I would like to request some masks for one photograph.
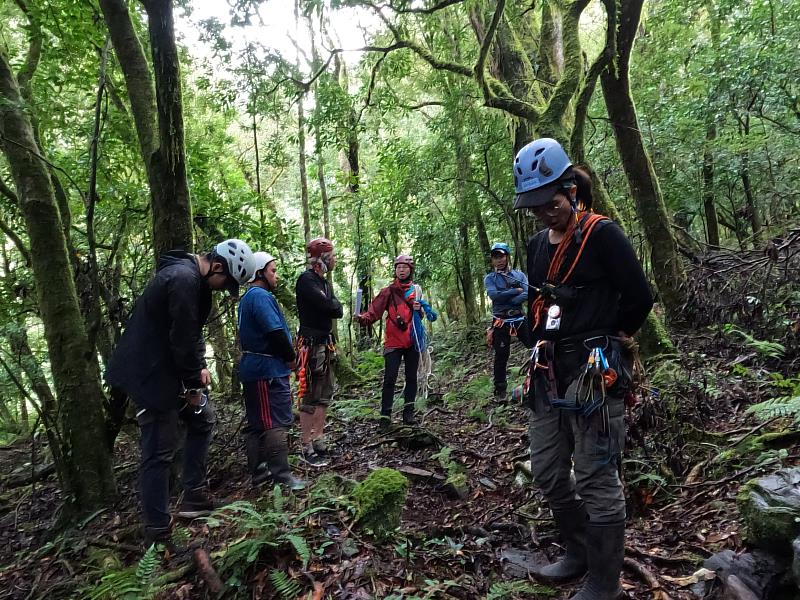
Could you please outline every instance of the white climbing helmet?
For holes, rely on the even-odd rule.
[[[253,253],[249,247],[244,241],[237,239],[228,239],[216,245],[214,251],[217,256],[225,261],[229,275],[237,285],[235,291],[232,286],[229,290],[233,296],[238,290],[238,286],[247,282],[252,278],[255,273],[255,258]]]
[[[255,269],[252,276],[248,281],[249,282],[255,281],[255,274],[260,270],[264,269],[268,264],[277,259],[269,253],[261,251],[259,251],[254,253],[254,265]]]

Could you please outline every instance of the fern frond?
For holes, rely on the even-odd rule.
[[[307,568],[306,567],[311,558],[311,551],[306,540],[302,537],[298,535],[289,533],[289,534],[284,535],[284,538],[291,543],[303,563],[303,568]]]
[[[298,596],[301,591],[301,586],[284,571],[274,570],[270,573],[269,578],[272,584],[284,600],[293,600]]]
[[[136,571],[136,576],[138,583],[144,587],[148,587],[154,576],[155,571],[158,565],[159,558],[157,552],[157,548],[156,544],[152,544],[146,551],[139,562]]]
[[[285,506],[284,498],[280,486],[276,484],[273,489],[273,507],[275,512],[282,513],[284,510],[284,504]]]
[[[165,588],[154,584],[160,560],[156,544],[149,547],[136,566],[108,573],[102,577],[99,583],[89,590],[85,590],[87,600],[149,600]]]
[[[796,422],[800,422],[800,396],[789,397],[789,396],[770,399],[750,406],[746,411],[747,414],[753,414],[757,418],[764,421],[779,417],[792,417]]]

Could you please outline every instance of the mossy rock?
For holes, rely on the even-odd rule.
[[[745,528],[747,541],[754,546],[786,554],[790,553],[792,541],[800,534],[800,468],[790,468],[780,470],[770,476],[749,481],[740,490],[737,496],[737,503]]]
[[[364,529],[372,533],[377,540],[384,540],[390,537],[400,524],[402,511],[406,500],[409,487],[409,481],[402,473],[390,468],[379,468],[374,471],[364,480],[356,485],[352,495],[356,503],[357,509],[356,519]]]

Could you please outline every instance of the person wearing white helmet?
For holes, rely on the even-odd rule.
[[[244,430],[248,464],[252,485],[257,486],[270,481],[286,485],[292,489],[302,489],[306,484],[292,475],[288,460],[288,428],[293,424],[292,399],[289,377],[295,366],[296,357],[289,327],[273,293],[278,283],[276,258],[265,252],[255,252],[255,273],[251,280],[252,284],[241,298],[238,309],[238,324],[242,354],[239,366],[239,377],[244,387],[245,405],[248,424]]]
[[[211,378],[205,362],[205,345],[202,332],[211,310],[213,291],[227,290],[233,295],[255,273],[253,253],[244,241],[229,239],[217,245],[208,253],[196,254],[175,250],[166,253],[159,258],[155,275],[136,302],[123,334],[109,361],[106,377],[110,385],[126,393],[136,404],[141,437],[140,490],[146,543],[170,543],[172,521],[169,510],[169,491],[170,469],[179,440],[179,419],[186,424],[182,481],[184,490],[178,515],[188,519],[209,514],[216,506],[206,489],[206,473],[208,450],[216,418],[207,391]]]

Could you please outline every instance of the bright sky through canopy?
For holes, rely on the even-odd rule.
[[[306,20],[301,18],[299,31],[295,23],[293,0],[267,0],[261,4],[258,15],[251,16],[251,25],[241,26],[230,26],[231,18],[229,3],[218,0],[192,0],[190,15],[180,11],[176,12],[176,26],[179,34],[194,56],[207,58],[213,52],[209,44],[200,41],[201,21],[215,18],[225,25],[224,36],[232,45],[234,53],[244,48],[248,42],[257,42],[289,59],[295,56],[295,48],[292,40],[297,40],[301,48],[310,56],[311,43]],[[358,48],[368,43],[364,32],[368,35],[378,29],[379,19],[370,11],[353,8],[342,8],[327,12],[334,43],[341,43],[343,48]],[[355,64],[360,58],[361,52],[344,53],[347,63]],[[326,43],[320,53],[327,59]],[[318,28],[318,19],[313,17],[314,26]],[[316,42],[320,45],[320,36]]]

